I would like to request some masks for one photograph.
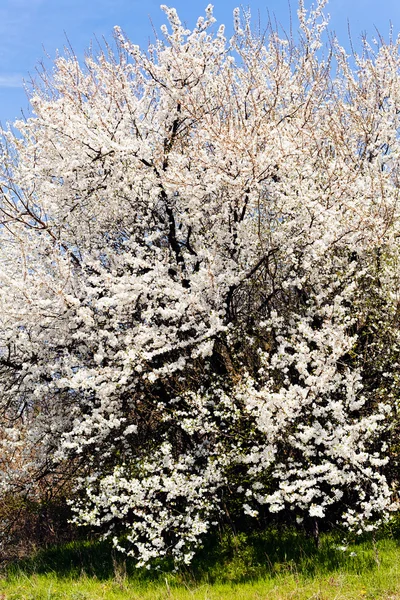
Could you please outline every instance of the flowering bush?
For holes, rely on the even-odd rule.
[[[0,293],[1,491],[21,490],[35,496],[38,480],[64,478],[74,482],[75,521],[100,526],[119,548],[138,558],[138,566],[167,554],[189,563],[199,542],[233,502],[252,518],[262,511],[281,514],[289,521],[340,522],[357,531],[369,529],[387,515],[396,481],[397,408],[399,361],[399,184],[400,40],[365,47],[352,69],[336,39],[324,53],[322,38],[327,25],[321,0],[314,11],[299,10],[299,41],[282,39],[273,31],[263,40],[253,34],[248,16],[234,11],[235,34],[227,41],[223,26],[215,29],[211,5],[192,31],[184,29],[174,9],[163,7],[170,25],[145,53],[116,30],[116,51],[88,57],[82,67],[73,55],[58,59],[53,77],[45,73],[31,98],[33,117],[15,124],[19,134],[4,130],[1,165]]]

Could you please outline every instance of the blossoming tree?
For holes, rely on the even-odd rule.
[[[397,384],[399,369],[399,181],[400,41],[364,46],[363,55],[353,57],[354,68],[336,40],[324,51],[324,0],[308,14],[300,2],[298,42],[281,38],[272,29],[264,38],[253,34],[248,18],[234,11],[235,35],[227,41],[223,26],[216,28],[211,5],[192,31],[184,29],[174,9],[163,7],[170,24],[146,53],[116,29],[116,48],[79,63],[73,55],[57,59],[53,75],[44,73],[31,98],[33,116],[3,132],[0,211],[0,398],[1,432],[0,487],[4,495],[17,490],[35,496],[40,481],[52,487],[65,480],[73,483],[75,520],[98,526],[141,565],[166,554],[189,563],[201,538],[233,503],[250,517],[282,515],[289,522],[340,522],[357,531],[371,528],[389,510],[395,478]]]

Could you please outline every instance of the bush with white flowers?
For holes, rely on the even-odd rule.
[[[263,39],[253,34],[248,16],[234,11],[235,33],[230,40],[216,23],[210,5],[192,30],[184,29],[174,9],[164,7],[169,24],[147,52],[134,45],[116,28],[116,51],[88,57],[82,66],[72,54],[56,61],[54,74],[45,74],[31,97],[33,116],[3,132],[0,183],[0,408],[1,422],[0,491],[38,495],[39,482],[69,481],[74,487],[74,520],[97,526],[142,565],[167,554],[189,563],[203,537],[235,506],[248,516],[312,523],[339,522],[358,532],[372,527],[388,514],[396,486],[399,337],[399,188],[400,40],[365,47],[352,66],[336,39],[324,50],[324,0],[308,13],[300,2],[298,41],[283,39],[273,30]]]

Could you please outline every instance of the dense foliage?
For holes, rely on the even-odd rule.
[[[57,59],[53,75],[44,73],[31,98],[33,117],[15,124],[20,132],[4,131],[1,164],[0,294],[1,490],[5,495],[18,492],[33,498],[64,485],[73,499],[76,521],[99,526],[142,565],[167,553],[189,563],[203,535],[225,514],[281,517],[288,522],[341,522],[357,532],[371,528],[389,511],[396,490],[399,356],[399,179],[400,41],[365,43],[362,55],[349,58],[335,39],[324,49],[321,39],[326,28],[323,0],[308,14],[300,2],[297,42],[270,30],[264,37],[253,34],[248,17],[234,11],[235,34],[227,41],[223,26],[215,28],[211,5],[192,31],[185,30],[174,9],[163,7],[170,25],[145,53],[116,30],[117,51],[87,57],[82,67],[73,55]]]

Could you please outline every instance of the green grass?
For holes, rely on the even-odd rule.
[[[338,600],[373,599],[400,600],[400,537],[387,529],[374,544],[368,538],[354,543],[344,552],[337,547],[342,544],[339,536],[330,534],[322,537],[320,549],[316,549],[312,540],[297,532],[270,530],[259,534],[224,535],[221,539],[208,542],[190,568],[183,568],[175,573],[167,563],[159,565],[159,571],[137,570],[133,563],[114,553],[108,544],[103,542],[78,542],[40,552],[30,559],[8,567],[0,580],[0,600],[230,600]]]

